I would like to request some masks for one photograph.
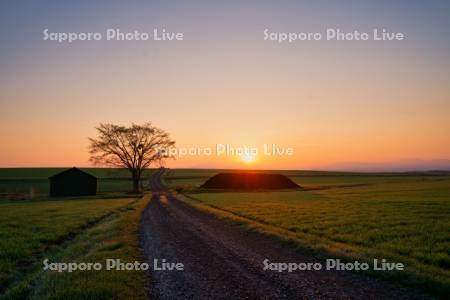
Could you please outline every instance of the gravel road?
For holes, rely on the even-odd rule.
[[[152,265],[155,259],[173,263],[183,263],[184,271],[149,271],[148,291],[150,299],[331,299],[409,299],[417,297],[388,284],[359,274],[340,271],[297,271],[290,273],[265,270],[263,262],[266,258],[271,262],[319,262],[313,256],[289,249],[266,237],[243,230],[238,226],[224,222],[197,210],[168,193],[160,183],[160,177],[165,170],[160,169],[150,180],[149,185],[154,194],[143,214],[140,226],[140,243],[147,261]]]

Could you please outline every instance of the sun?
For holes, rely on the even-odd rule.
[[[240,157],[241,161],[243,161],[245,163],[251,163],[255,161],[256,159],[256,154],[249,151],[245,151]]]

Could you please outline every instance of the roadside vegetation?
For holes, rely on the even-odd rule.
[[[145,299],[144,279],[145,273],[137,271],[78,271],[70,273],[61,273],[43,270],[43,260],[48,258],[50,262],[103,262],[108,258],[116,258],[128,262],[140,261],[137,230],[141,212],[149,200],[149,196],[126,196],[119,197],[77,198],[50,200],[0,200],[0,299],[109,299],[113,298],[130,299]]]
[[[370,262],[375,258],[385,258],[393,262],[404,262],[407,271],[391,272],[373,272],[373,274],[404,285],[422,289],[439,297],[444,297],[450,293],[450,232],[450,176],[443,174],[356,174],[313,172],[286,172],[291,179],[307,190],[301,191],[261,191],[249,192],[204,190],[196,188],[206,179],[197,171],[190,177],[187,170],[179,172],[175,170],[165,178],[167,184],[185,195],[183,199],[198,208],[212,213],[221,218],[241,224],[244,228],[269,235],[293,247],[297,247],[322,254],[326,257],[330,255],[349,260],[366,260]]]

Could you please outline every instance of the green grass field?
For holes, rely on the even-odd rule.
[[[103,261],[107,258],[117,258],[127,261],[139,260],[140,254],[138,249],[137,230],[140,213],[149,199],[133,198],[92,199],[88,198],[33,201],[0,201],[0,299],[87,299],[136,298],[145,298],[143,274],[136,272],[98,271],[63,273],[43,271],[43,260],[47,258],[52,262],[92,262]]]
[[[245,228],[267,234],[282,242],[322,255],[354,259],[384,258],[405,263],[407,271],[380,275],[387,279],[423,289],[439,297],[450,293],[450,176],[444,173],[402,174],[364,174],[335,172],[281,171],[306,189],[302,191],[257,191],[253,192],[225,191],[206,191],[198,188],[206,179],[223,170],[170,170],[165,178],[167,184],[185,195],[184,199],[196,207],[240,224]],[[0,299],[46,298],[57,299],[77,299],[144,298],[144,274],[140,272],[99,271],[66,273],[43,272],[41,260],[88,262],[103,261],[107,258],[117,258],[127,261],[140,260],[137,232],[140,215],[148,200],[125,194],[131,187],[126,170],[110,169],[87,169],[100,178],[100,184],[111,181],[109,189],[102,187],[99,196],[84,198],[47,198],[48,178],[62,169],[0,169],[0,290]],[[17,198],[13,195],[24,195],[31,185],[37,197]]]
[[[203,175],[198,169],[189,174],[189,170],[175,170],[165,178],[166,183],[186,195],[186,200],[198,208],[208,210],[222,217],[234,220],[250,228],[287,240],[295,246],[312,249],[317,252],[352,259],[384,258],[405,263],[407,271],[398,273],[381,275],[408,285],[417,286],[439,296],[449,294],[450,288],[450,176],[438,173],[410,174],[371,174],[281,171],[304,188],[304,191],[267,191],[245,192],[203,191],[197,187],[215,172],[211,170],[205,170]]]
[[[107,258],[120,259],[126,262],[141,261],[137,231],[142,210],[149,201],[150,195],[135,195],[124,193],[131,190],[131,183],[128,177],[128,171],[121,169],[83,169],[99,178],[99,195],[94,197],[50,198],[46,196],[48,192],[48,177],[65,169],[51,169],[29,168],[25,169],[0,169],[0,299],[109,299],[113,298],[132,299],[145,299],[144,279],[145,273],[136,271],[92,271],[65,273],[43,271],[43,260],[48,258],[50,262],[104,262]],[[149,170],[145,178],[153,171]]]

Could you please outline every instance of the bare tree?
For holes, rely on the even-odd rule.
[[[139,185],[141,178],[142,172],[153,164],[157,164],[162,165],[167,158],[170,158],[170,150],[174,147],[175,143],[165,131],[154,126],[150,123],[146,123],[142,125],[131,124],[131,127],[120,126],[111,124],[100,124],[97,128],[98,134],[98,138],[89,138],[90,142],[90,161],[96,165],[104,165],[127,168],[130,171],[133,183],[133,192],[139,192]]]

